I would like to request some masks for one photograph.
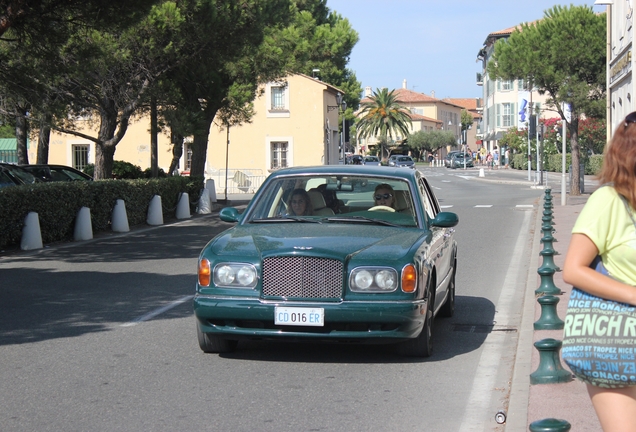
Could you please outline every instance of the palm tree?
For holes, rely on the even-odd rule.
[[[385,88],[381,89],[377,89],[370,98],[370,102],[362,102],[363,108],[360,113],[360,120],[357,126],[361,138],[378,137],[381,147],[381,157],[384,161],[388,155],[385,154],[385,147],[388,138],[392,138],[396,135],[401,134],[404,138],[410,133],[409,128],[411,124],[411,120],[408,109],[397,102],[397,97],[394,93],[395,89],[390,92]]]

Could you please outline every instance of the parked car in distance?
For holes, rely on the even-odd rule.
[[[450,168],[451,166],[451,160],[453,156],[453,155],[463,153],[460,151],[450,151],[444,158],[444,165],[446,168]]]
[[[363,165],[377,166],[381,165],[380,159],[376,156],[365,156],[363,160]]]
[[[450,167],[454,169],[458,168],[469,167],[473,167],[474,163],[471,155],[467,153],[461,154],[463,153],[457,153],[452,155],[450,165]]]
[[[392,167],[406,167],[414,169],[416,164],[410,156],[402,155],[392,155],[388,161],[388,165]]]
[[[378,166],[330,165],[281,169],[271,174],[242,213],[236,208],[223,208],[220,213],[220,220],[236,224],[207,243],[199,255],[194,309],[199,347],[206,353],[233,352],[241,340],[269,340],[380,343],[394,342],[403,355],[428,357],[432,349],[432,326],[436,316],[452,317],[455,307],[455,277],[457,265],[457,244],[454,238],[454,228],[460,221],[455,213],[443,212],[426,178],[417,170],[390,169]],[[340,204],[338,214],[326,205],[325,192],[333,194]],[[387,205],[375,205],[380,199]]]
[[[21,165],[22,168],[28,171],[41,180],[46,182],[57,181],[91,181],[94,179],[89,175],[69,166],[49,164],[35,164],[31,165]]]
[[[5,163],[0,163],[0,188],[4,187],[34,184],[40,182],[34,175],[17,165]]]

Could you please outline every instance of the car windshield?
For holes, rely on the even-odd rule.
[[[368,156],[363,159],[367,162],[379,162],[379,158],[374,156]]]
[[[398,161],[403,162],[410,162],[413,160],[410,158],[411,157],[406,156],[398,158]]]
[[[5,168],[8,175],[13,177],[19,179],[19,183],[28,184],[35,184],[38,180],[32,174],[21,168],[16,166],[9,166],[5,165]]]
[[[294,176],[277,178],[263,185],[246,214],[243,223],[274,223],[307,222],[312,221],[326,223],[371,224],[413,227],[419,226],[411,190],[407,181],[399,178],[393,178],[362,176],[327,176]]]

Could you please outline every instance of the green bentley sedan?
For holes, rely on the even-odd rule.
[[[441,211],[437,200],[425,177],[417,170],[358,165],[339,165],[282,169],[270,175],[243,212],[231,207],[221,209],[220,219],[236,224],[211,240],[200,253],[194,307],[200,348],[207,353],[233,352],[241,340],[346,341],[395,344],[403,355],[426,357],[432,353],[432,327],[436,315],[449,317],[454,314],[457,253],[454,229],[459,220],[457,214]]]

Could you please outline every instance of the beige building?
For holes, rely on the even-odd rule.
[[[481,139],[476,138],[481,134],[481,128],[483,100],[480,98],[445,98],[444,100],[452,104],[460,106],[468,112],[473,119],[473,123],[465,133],[465,141],[467,148],[467,150],[476,151],[481,143]]]
[[[339,101],[343,91],[316,79],[300,74],[296,74],[262,86],[254,103],[255,114],[251,123],[230,127],[228,144],[228,132],[214,124],[210,130],[205,173],[207,179],[214,179],[217,193],[224,192],[227,178],[228,193],[255,190],[269,173],[277,169],[293,166],[339,164],[339,114],[341,109]],[[151,159],[150,148],[149,117],[132,120],[126,134],[116,149],[115,160],[130,162],[145,169],[150,167]],[[49,163],[67,165],[79,168],[94,162],[95,148],[91,141],[70,135],[53,133],[50,141]],[[167,172],[172,158],[169,136],[161,133],[158,140],[158,166]],[[187,138],[179,167],[180,173],[189,172],[190,155]],[[29,160],[35,161],[37,149],[33,146],[29,150]],[[96,137],[96,132],[87,129],[82,131]]]

